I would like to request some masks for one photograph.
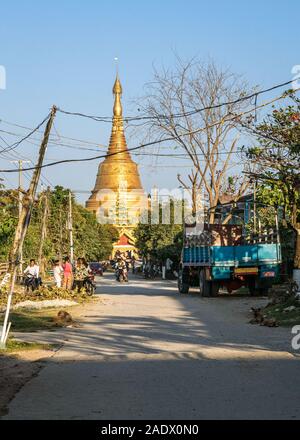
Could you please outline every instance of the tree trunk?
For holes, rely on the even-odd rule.
[[[295,228],[295,230],[297,235],[296,236],[295,256],[294,259],[294,268],[300,270],[300,226],[299,224],[297,228]]]
[[[299,292],[297,294],[299,297],[300,293],[300,225],[299,222],[295,228],[296,234],[296,239],[295,254],[294,261],[293,280],[296,284],[297,282],[298,287],[297,291]]]

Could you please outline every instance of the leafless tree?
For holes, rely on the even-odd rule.
[[[178,175],[179,182],[186,188],[191,190],[193,203],[196,199],[195,192],[204,191],[210,208],[216,206],[226,194],[229,195],[227,180],[232,173],[242,174],[241,160],[238,154],[239,137],[234,116],[246,110],[250,104],[247,100],[234,102],[247,94],[247,86],[240,77],[228,71],[218,68],[212,60],[204,63],[196,60],[184,62],[178,57],[174,71],[163,69],[159,71],[155,69],[153,82],[146,85],[146,93],[140,104],[141,111],[150,117],[146,123],[151,136],[173,137],[172,146],[180,147],[186,152],[192,163],[192,169],[187,182],[182,176]],[[226,199],[236,200],[247,191],[250,182],[244,176],[235,192]],[[213,210],[209,222],[214,220]],[[225,102],[231,102],[227,105],[219,105]]]

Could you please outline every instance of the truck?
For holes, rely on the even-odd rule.
[[[214,297],[218,295],[221,287],[227,289],[229,294],[245,285],[252,296],[265,295],[274,282],[280,276],[281,260],[281,248],[278,224],[278,212],[272,207],[268,207],[258,203],[254,200],[248,198],[244,201],[232,202],[209,209],[199,215],[195,214],[186,218],[184,223],[183,240],[183,246],[178,277],[178,289],[181,294],[188,294],[190,287],[198,286],[200,295],[204,297]]]

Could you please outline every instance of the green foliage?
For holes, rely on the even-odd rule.
[[[100,260],[108,258],[112,250],[112,243],[118,239],[118,231],[112,225],[102,225],[98,224],[95,215],[76,202],[74,198],[72,200],[73,222],[74,251],[75,257],[84,257],[89,260]],[[47,218],[47,234],[43,248],[43,257],[48,261],[59,258],[69,254],[69,234],[67,221],[68,211],[68,204],[69,190],[57,185],[48,195],[49,214]],[[16,191],[6,190],[0,190],[0,261],[7,261],[8,255],[11,247],[18,218],[18,195]],[[24,244],[23,255],[26,260],[33,258],[37,258],[40,245],[41,229],[44,207],[44,198],[40,195],[33,208],[31,216],[31,220]]]
[[[169,257],[175,262],[179,262],[182,246],[182,225],[174,224],[173,216],[171,215],[171,224],[139,224],[135,230],[136,246],[144,257],[148,256],[155,260],[162,261]],[[161,206],[160,208],[160,218],[161,216]],[[172,203],[171,205],[171,212],[172,214]]]
[[[283,207],[283,211],[284,219],[294,227],[300,220],[300,109],[300,100],[294,96],[289,91],[285,93],[292,99],[292,104],[282,108],[276,109],[260,124],[255,128],[256,132],[259,136],[260,145],[249,149],[248,152],[248,157],[260,167],[257,177],[259,182],[258,193],[258,197],[263,203],[278,207]]]
[[[267,306],[264,310],[264,315],[268,318],[275,318],[279,325],[289,327],[300,324],[300,304],[298,300],[293,297],[288,299],[281,303],[273,305]],[[290,311],[285,310],[289,307],[295,307]]]
[[[0,192],[0,261],[6,261],[7,257],[12,241],[18,217],[18,195],[16,191],[13,191],[1,189]]]
[[[15,340],[14,338],[9,338],[6,344],[5,351],[6,352],[26,351],[31,350],[51,350],[55,347],[54,346],[49,344],[45,344],[34,342],[27,342]]]
[[[283,255],[283,259],[288,263],[286,267],[290,269],[292,266],[291,261],[295,256],[296,265],[300,264],[300,255],[297,256],[296,246],[295,231],[299,230],[300,224],[300,100],[290,91],[286,91],[285,96],[291,98],[291,104],[279,109],[274,109],[272,113],[260,124],[254,130],[258,134],[260,145],[248,150],[248,156],[255,164],[257,168],[255,175],[258,184],[257,199],[265,204],[273,206],[281,209],[281,218],[280,229]]]

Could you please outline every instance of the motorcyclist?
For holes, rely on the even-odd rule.
[[[121,282],[121,276],[123,280],[123,281],[128,282],[128,275],[126,261],[122,257],[118,257],[116,264],[115,263],[116,277],[117,281]]]
[[[84,285],[90,285],[94,288],[96,287],[94,283],[93,282],[94,277],[93,274],[92,270],[85,258],[82,258],[82,262],[85,267],[86,270],[85,275],[86,275],[84,279]]]
[[[36,263],[34,259],[31,259],[29,264],[25,270],[24,271],[25,278],[24,282],[27,289],[32,288],[32,290],[36,290],[42,283],[41,279],[39,275],[39,267]]]

